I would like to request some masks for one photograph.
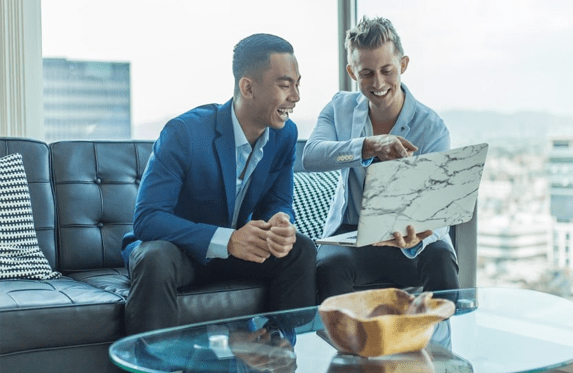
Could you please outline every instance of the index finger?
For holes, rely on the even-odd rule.
[[[410,142],[404,138],[400,136],[397,136],[398,139],[405,149],[406,149],[413,152],[418,150],[418,147],[417,147]]]
[[[286,237],[294,236],[296,235],[296,231],[294,227],[293,226],[289,224],[289,226],[283,227],[273,227],[270,229],[270,233],[273,233],[279,236]],[[267,236],[268,238],[268,233]]]
[[[394,143],[393,147],[395,151],[399,157],[407,157],[408,155],[408,153],[406,149],[402,144],[400,141],[398,141]]]
[[[262,220],[252,220],[248,222],[247,221],[247,225],[251,225],[258,228],[265,230],[269,229],[271,225],[271,224]]]
[[[405,239],[404,239],[403,235],[399,232],[393,232],[394,240],[395,240],[399,247],[405,247],[406,245]]]

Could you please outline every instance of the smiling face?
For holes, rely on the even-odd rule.
[[[401,76],[406,70],[409,60],[407,56],[400,57],[395,51],[393,42],[386,42],[380,47],[369,49],[355,49],[352,53],[352,63],[347,66],[347,71],[353,80],[357,81],[361,93],[369,99],[370,108],[378,111],[387,112],[393,112],[400,111],[403,103],[404,96],[400,87],[401,81]]]
[[[300,75],[296,58],[293,54],[285,53],[274,53],[270,55],[267,69],[256,76],[251,78],[244,78],[241,89],[245,98],[245,102],[248,106],[248,110],[243,111],[246,117],[244,123],[253,131],[262,133],[266,127],[277,129],[282,129],[300,98],[299,93]],[[244,128],[245,133],[249,129]]]

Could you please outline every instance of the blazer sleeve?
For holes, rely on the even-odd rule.
[[[340,99],[338,94],[328,103],[319,115],[316,125],[304,148],[302,160],[303,166],[307,171],[321,172],[341,169],[351,167],[359,167],[364,166],[362,156],[362,152],[364,137],[351,138],[350,131],[347,136],[341,136],[337,129],[338,125],[346,125],[348,132],[352,127],[352,115],[354,106]],[[336,122],[341,121],[346,122],[343,124]]]
[[[175,214],[175,210],[184,182],[191,157],[190,150],[194,142],[180,119],[172,119],[164,128],[154,146],[140,185],[136,201],[133,229],[136,238],[143,241],[162,240],[169,241],[184,250],[200,263],[206,263],[206,254],[208,245],[218,226],[194,222],[180,217]]]

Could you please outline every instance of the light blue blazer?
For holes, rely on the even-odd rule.
[[[323,237],[331,236],[341,225],[349,200],[349,178],[350,168],[356,167],[363,168],[362,149],[364,138],[362,134],[365,126],[368,121],[368,99],[359,92],[338,92],[322,111],[319,116],[315,127],[304,148],[302,162],[305,169],[309,171],[320,171],[341,170],[341,174],[325,224],[323,232]],[[415,100],[405,85],[402,83],[402,89],[405,93],[405,101],[401,112],[390,134],[403,137],[419,148],[415,154],[422,154],[446,150],[450,149],[450,141],[449,132],[442,119],[432,110]],[[434,229],[433,235],[423,240],[423,244],[414,252],[410,250],[401,250],[406,256],[412,258],[418,255],[427,245],[441,239],[448,243],[454,253],[448,227]]]

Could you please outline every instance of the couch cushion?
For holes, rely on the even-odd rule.
[[[53,178],[56,196],[58,224],[58,244],[60,256],[60,268],[63,273],[82,270],[120,267],[124,265],[120,253],[122,236],[132,228],[134,206],[139,183],[151,152],[152,142],[134,141],[117,142],[109,141],[64,141],[51,144],[52,156]]]
[[[0,325],[2,325],[0,336],[0,354],[27,350],[114,341],[124,335],[123,324],[124,301],[122,297],[66,277],[53,280],[0,280]]]
[[[265,311],[268,305],[266,303],[268,288],[264,281],[239,280],[205,284],[195,284],[179,289],[178,301],[180,316],[179,314],[180,323],[185,324],[239,316],[258,313]],[[126,268],[104,269],[70,273],[69,276],[74,279],[113,293],[127,299],[130,283]]]
[[[53,270],[57,268],[57,260],[55,242],[55,223],[54,200],[50,179],[49,156],[49,149],[47,144],[43,142],[35,140],[18,138],[5,138],[0,138],[0,157],[17,153],[21,154],[24,167],[25,167],[28,186],[34,217],[34,225],[39,246]]]
[[[28,185],[21,154],[17,153],[0,158],[0,279],[20,278],[39,279],[48,279],[61,277],[59,273],[53,271],[44,255],[38,246]]]
[[[294,172],[294,187],[293,206],[296,218],[295,223],[297,230],[315,240],[321,237],[323,228],[340,173],[339,171],[332,171],[328,172]]]

